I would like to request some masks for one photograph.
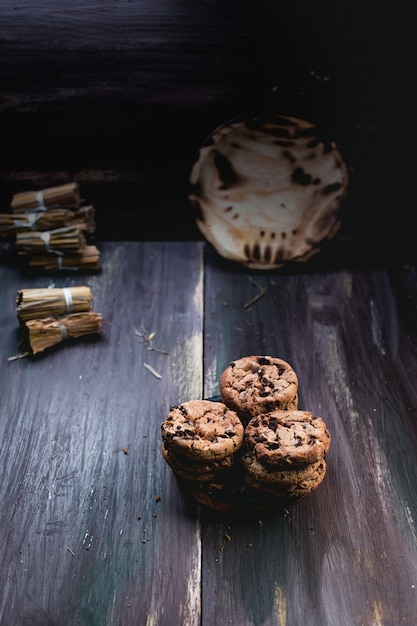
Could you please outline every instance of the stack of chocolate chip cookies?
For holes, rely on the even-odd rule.
[[[240,454],[244,439],[244,428],[237,414],[223,403],[204,400],[191,400],[171,408],[162,425],[162,455],[174,472],[180,482],[199,504],[219,510],[231,510],[233,506],[232,499],[243,489],[242,470]],[[218,492],[218,497],[213,501],[213,492]]]
[[[330,447],[330,435],[322,418],[313,416],[310,412],[301,410],[278,410],[252,417],[245,430],[245,448],[242,458],[242,463],[246,471],[244,475],[245,481],[249,488],[271,498],[289,502],[298,500],[312,491],[323,481],[326,471],[325,457]]]
[[[222,373],[219,384],[220,401],[206,400],[191,400],[171,409],[162,424],[162,454],[178,478],[198,503],[215,510],[266,511],[284,507],[297,501],[317,488],[323,480],[326,472],[326,455],[330,446],[330,434],[323,419],[298,408],[298,378],[292,367],[280,358],[268,356],[248,356],[231,362]]]

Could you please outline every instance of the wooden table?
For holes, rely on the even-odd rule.
[[[1,265],[0,337],[2,347],[0,417],[1,570],[0,623],[5,626],[35,625],[130,626],[246,626],[371,626],[415,625],[417,621],[417,390],[416,378],[417,330],[417,276],[415,267],[380,267],[320,272],[312,271],[261,273],[228,266],[201,241],[187,242],[101,242],[102,271],[95,275],[25,276],[15,265]],[[217,395],[220,371],[233,359],[252,353],[277,355],[291,362],[300,379],[300,407],[324,417],[332,435],[327,474],[321,487],[283,514],[244,516],[210,514],[187,504],[160,452],[160,425],[171,405],[190,399]],[[7,359],[19,352],[15,300],[17,289],[52,285],[61,286],[90,285],[94,308],[106,318],[105,334],[62,345],[38,358]],[[263,290],[263,295],[250,306],[244,305]],[[160,374],[157,378],[144,364]]]

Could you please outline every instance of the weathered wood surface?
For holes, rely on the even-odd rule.
[[[202,270],[199,245],[121,245],[103,246],[103,272],[88,279],[96,310],[100,310],[107,321],[103,338],[59,349],[35,362],[24,359],[8,363],[6,358],[18,352],[16,344],[14,302],[16,287],[45,285],[45,278],[27,281],[10,268],[2,269],[1,344],[2,348],[1,403],[1,517],[0,530],[2,550],[0,624],[7,626],[22,624],[97,624],[199,624],[200,534],[198,519],[189,515],[160,456],[160,422],[172,402],[178,402],[189,395],[199,397],[202,392]],[[169,356],[148,350],[134,330],[156,332],[155,345],[170,352]],[[55,280],[57,285],[85,284],[71,278]],[[162,380],[157,379],[143,366],[146,362],[160,372]]]
[[[290,625],[380,625],[412,624],[417,621],[416,483],[417,473],[416,302],[415,269],[406,270],[401,281],[384,270],[255,277],[259,287],[246,275],[227,275],[213,259],[206,271],[205,366],[206,393],[214,393],[221,370],[231,359],[251,353],[277,354],[292,363],[300,379],[300,407],[324,417],[333,437],[328,460],[328,473],[320,488],[293,508],[288,516],[248,521],[229,519],[203,529],[203,615],[207,623]],[[247,310],[242,306],[265,287],[265,295]],[[226,533],[233,537],[231,543],[224,540]]]
[[[0,623],[6,626],[29,624],[98,625],[292,626],[305,623],[314,626],[414,625],[417,621],[417,492],[417,389],[415,382],[417,344],[417,271],[399,266],[321,272],[253,273],[229,266],[202,243],[105,243],[101,244],[103,269],[99,275],[26,278],[12,266],[1,266],[1,314],[0,482],[0,537],[2,545]],[[300,406],[323,416],[333,436],[323,485],[283,515],[241,516],[209,514],[187,505],[160,453],[160,423],[170,405],[190,398],[217,395],[219,374],[231,359],[251,353],[277,354],[292,363],[300,378]],[[40,358],[6,362],[17,350],[17,324],[13,300],[18,288],[48,285],[53,279],[56,285],[90,284],[95,306],[107,320],[105,336],[63,345]],[[134,330],[155,332],[154,346],[170,353],[150,352]],[[145,368],[145,361],[163,376],[159,380]],[[250,307],[245,306],[262,288],[266,291]]]

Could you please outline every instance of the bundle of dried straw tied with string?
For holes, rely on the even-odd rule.
[[[28,191],[16,193],[12,198],[10,208],[12,212],[0,214],[0,238],[13,240],[17,254],[31,269],[49,271],[71,269],[98,270],[100,266],[100,253],[96,246],[90,244],[88,240],[95,231],[95,208],[91,205],[83,205],[78,183],[73,182],[51,187],[38,191]]]
[[[34,289],[23,289],[18,292],[16,298],[16,310],[22,333],[20,345],[24,351],[16,357],[12,357],[10,360],[39,353],[63,341],[102,332],[103,319],[101,314],[91,310],[93,300],[90,288],[86,286],[74,287]]]

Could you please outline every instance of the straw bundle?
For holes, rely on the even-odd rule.
[[[68,209],[52,209],[47,211],[37,210],[17,216],[13,214],[0,214],[0,237],[10,237],[19,233],[36,230],[39,231],[51,230],[67,226],[70,221],[73,217],[73,212]]]
[[[89,312],[74,313],[63,317],[48,317],[36,319],[31,319],[24,322],[24,329],[25,333],[23,339],[22,344],[34,355],[43,351],[63,341],[76,338],[87,335],[101,333],[103,320],[101,313]]]
[[[76,286],[78,287],[58,288],[23,289],[18,291],[16,298],[16,308],[18,319],[24,321],[29,319],[49,317],[72,313],[90,311],[92,304],[92,295],[89,286]]]
[[[38,191],[27,191],[14,194],[11,204],[12,213],[0,215],[0,238],[13,238],[15,251],[18,257],[23,257],[27,266],[35,270],[53,271],[58,270],[100,270],[100,253],[96,246],[92,245],[89,236],[95,233],[95,208],[91,205],[82,206],[78,182],[72,182],[67,184],[51,187]]]
[[[29,255],[25,257],[28,267],[38,271],[42,270],[47,272],[59,270],[80,270],[95,271],[100,269],[100,253],[98,249],[95,245],[87,245],[76,254],[57,255],[53,254],[37,254]]]
[[[12,214],[0,214],[0,237],[5,238],[14,238],[18,233],[22,233],[30,231],[47,231],[69,226],[77,227],[81,232],[92,233],[95,231],[95,211],[93,206],[80,207],[76,212],[69,209],[51,209],[47,210],[39,209],[18,215]]]
[[[47,231],[32,231],[17,234],[15,245],[18,254],[37,254],[47,252],[51,252],[56,254],[71,253],[78,253],[86,244],[86,240],[84,234],[75,226],[70,226]]]
[[[41,207],[42,208],[63,208],[78,209],[80,205],[81,199],[79,185],[75,182],[65,184],[46,188],[40,191],[26,191],[17,193],[12,197],[11,206],[13,213],[20,213]]]
[[[92,234],[94,233],[96,228],[95,217],[95,209],[93,205],[88,205],[82,206],[80,208],[73,212],[72,220],[72,224],[78,227],[81,231]]]

